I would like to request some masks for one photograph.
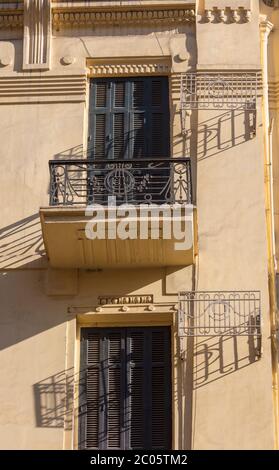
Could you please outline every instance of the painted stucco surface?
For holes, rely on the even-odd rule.
[[[0,150],[1,234],[1,301],[0,334],[1,355],[0,366],[2,381],[0,389],[0,447],[4,449],[76,449],[77,395],[79,346],[78,333],[80,325],[98,326],[105,323],[111,326],[141,322],[147,325],[159,323],[168,316],[167,324],[173,324],[173,448],[180,449],[274,449],[274,418],[272,400],[272,387],[264,175],[262,105],[259,97],[256,114],[241,110],[208,110],[194,111],[186,123],[193,128],[187,135],[182,135],[179,107],[181,73],[197,68],[204,70],[260,70],[259,19],[258,2],[253,0],[242,6],[251,8],[251,21],[227,24],[203,21],[207,1],[198,2],[195,23],[108,25],[65,27],[52,31],[50,71],[22,71],[22,30],[8,28],[0,32],[1,50],[5,56],[11,58],[11,64],[0,68],[0,80],[26,78],[26,84],[15,85],[20,90],[8,88],[0,94],[1,146]],[[98,59],[107,64],[111,58],[125,60],[130,64],[146,63],[150,58],[169,65],[172,156],[191,156],[196,196],[198,231],[198,253],[194,265],[183,268],[148,268],[119,270],[107,269],[96,272],[88,270],[51,270],[42,239],[39,209],[49,204],[49,178],[48,161],[55,158],[83,158],[87,140],[88,86],[91,60]],[[170,309],[163,318],[164,304],[176,305],[178,291],[197,290],[261,290],[263,323],[262,356],[259,361],[247,338],[231,338],[223,342],[217,338],[200,338],[184,346],[188,353],[183,361],[179,358],[176,340],[176,314]],[[140,310],[123,314],[116,308],[106,323],[96,310],[99,295],[154,295],[154,312],[140,316]],[[230,0],[231,8],[238,8],[240,1]],[[72,95],[73,77],[78,81],[77,89]],[[72,63],[64,66],[63,57],[73,58]],[[33,82],[34,76],[39,84],[39,90]],[[192,3],[175,1],[178,5]]]

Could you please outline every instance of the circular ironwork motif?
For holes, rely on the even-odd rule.
[[[208,314],[213,320],[218,321],[219,321],[228,317],[230,313],[230,311],[233,311],[232,307],[229,302],[227,302],[223,300],[215,300],[211,302],[210,303],[208,307]]]
[[[104,183],[106,189],[112,194],[116,196],[122,196],[132,191],[135,185],[135,179],[131,172],[124,168],[115,168],[108,173],[105,178]]]
[[[229,92],[232,92],[232,90],[227,83],[226,83],[221,79],[216,79],[211,83],[209,84],[208,89],[209,93],[213,98],[218,99],[224,99]]]

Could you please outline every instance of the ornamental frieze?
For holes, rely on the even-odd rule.
[[[157,8],[139,9],[128,9],[123,8],[113,11],[92,10],[84,11],[61,11],[54,9],[53,14],[53,24],[56,29],[61,27],[87,25],[103,24],[107,25],[130,24],[137,24],[150,23],[154,24],[161,23],[195,23],[195,11],[192,9],[161,9]]]
[[[177,23],[195,23],[195,9],[188,7],[182,7],[168,8],[151,5],[139,6],[136,7],[132,6],[119,7],[113,6],[111,8],[97,7],[74,7],[69,2],[67,6],[60,8],[55,7],[55,3],[51,5],[51,19],[55,30],[60,29],[62,27],[71,27],[100,25],[139,24],[158,24],[162,23],[166,24]],[[23,27],[25,18],[25,23],[32,20],[37,17],[39,21],[44,23],[47,19],[45,12],[51,2],[50,0],[26,0],[20,5],[15,10],[12,6],[0,12],[0,28],[12,28]],[[34,9],[35,15],[29,13],[30,8]],[[41,12],[45,13],[39,19]]]

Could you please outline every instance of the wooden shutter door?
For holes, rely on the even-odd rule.
[[[80,407],[79,448],[104,449],[124,449],[123,411],[125,388],[125,330],[116,328],[110,330],[86,329],[82,329],[81,348],[81,368],[80,391]]]
[[[129,109],[130,131],[130,150],[129,154],[131,159],[146,158],[148,150],[147,145],[148,134],[147,121],[147,106],[146,79],[135,79],[130,79]]]
[[[130,79],[130,98],[129,102],[130,122],[131,148],[130,154],[132,158],[169,158],[170,154],[170,136],[169,101],[168,81],[167,77],[142,77],[144,78]]]
[[[101,336],[97,330],[83,329],[81,339],[80,375],[79,396],[79,448],[83,449],[88,448],[98,449],[99,445],[100,421],[101,396],[100,391],[100,377],[102,340]]]
[[[88,140],[89,158],[93,157],[96,159],[103,159],[107,157],[108,151],[107,144],[109,137],[109,128],[110,126],[109,117],[111,94],[110,84],[108,80],[93,80],[90,85],[90,96],[89,119],[89,133]]]
[[[128,104],[129,84],[127,80],[118,78],[120,79],[98,79],[91,82],[89,125],[89,157],[96,159],[123,159],[128,153],[128,141],[129,129]]]
[[[98,159],[107,158],[111,159],[168,158],[170,154],[170,129],[168,77],[143,77],[141,78],[116,78],[92,80],[90,90],[89,137],[89,156]]]
[[[169,102],[168,79],[165,77],[153,77],[149,86],[149,97],[150,107],[148,127],[150,127],[149,148],[149,157],[154,158],[170,158],[170,129]]]
[[[87,449],[171,449],[171,368],[170,331],[168,327],[145,328],[82,329],[81,342],[81,364],[79,410],[79,448]]]
[[[128,411],[127,448],[134,449],[171,449],[171,365],[170,332],[168,327],[152,328],[135,328],[127,330],[127,399]]]

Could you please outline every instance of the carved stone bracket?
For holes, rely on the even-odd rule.
[[[251,21],[251,10],[240,7],[235,9],[228,7],[221,9],[217,7],[213,7],[215,8],[205,10],[203,18],[203,22],[218,23],[246,23]]]
[[[50,49],[51,27],[51,0],[24,0],[24,30],[23,53],[23,70],[48,70],[50,66],[49,64],[50,60]]]
[[[7,12],[3,13],[0,14],[0,29],[15,28],[22,28],[23,26],[23,18],[22,11],[20,11],[16,13],[11,13]]]

